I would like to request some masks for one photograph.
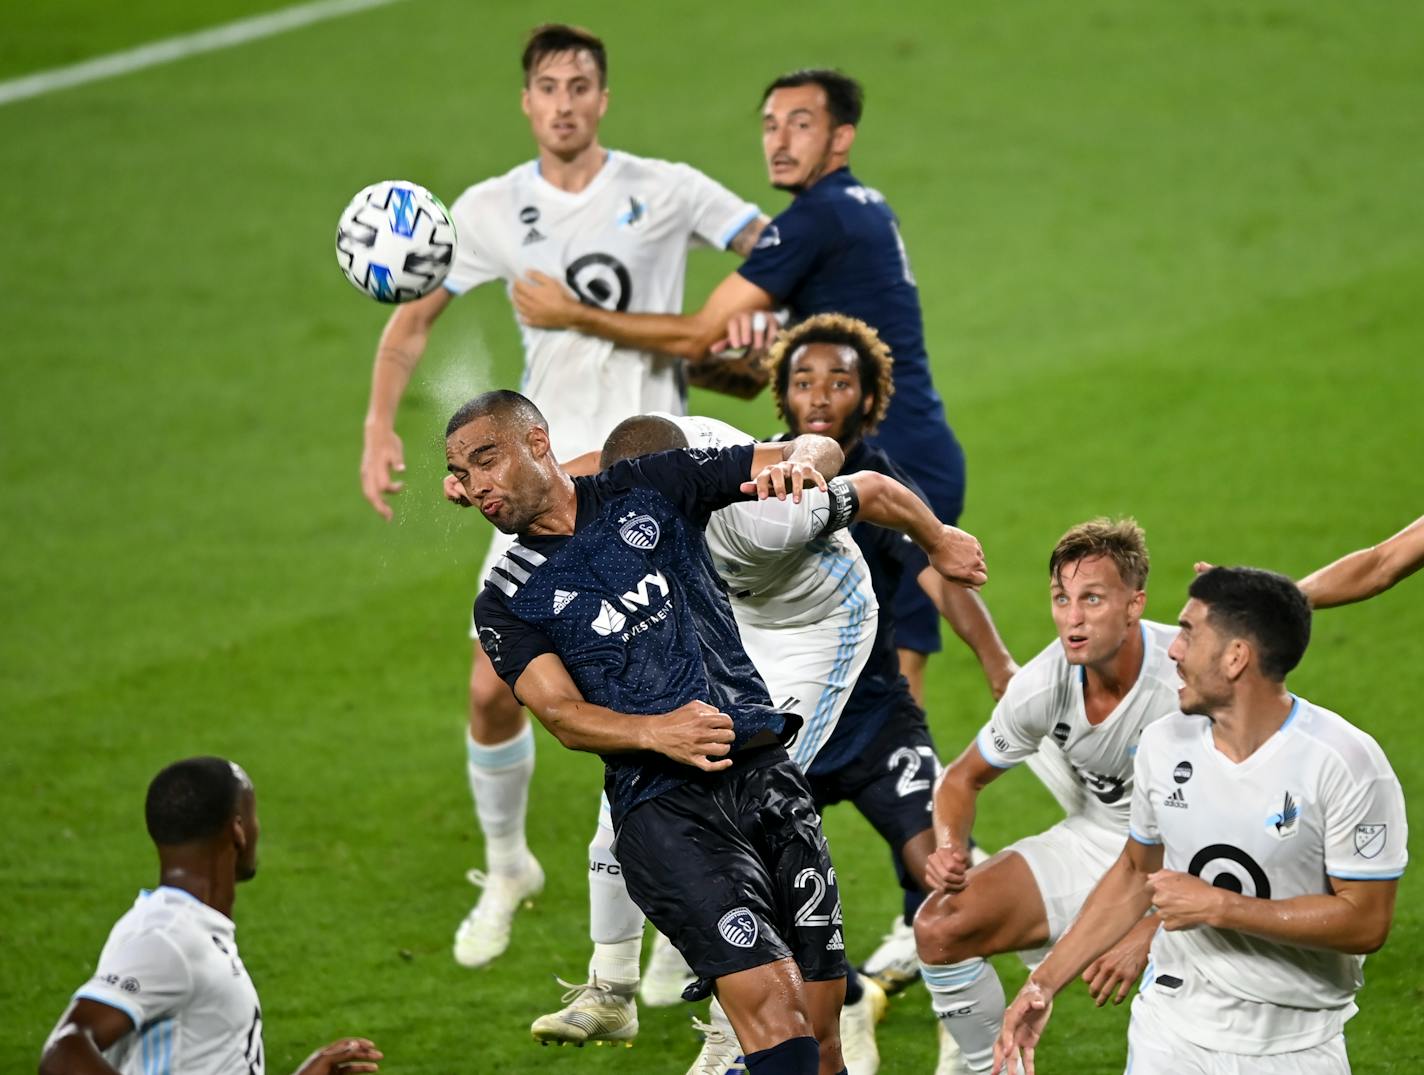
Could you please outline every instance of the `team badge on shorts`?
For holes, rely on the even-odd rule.
[[[651,550],[657,545],[660,538],[660,527],[656,520],[645,514],[641,514],[624,523],[620,528],[620,537],[630,546],[641,551]]]
[[[1356,826],[1354,834],[1354,842],[1356,853],[1362,857],[1368,859],[1376,857],[1383,849],[1386,843],[1387,835],[1387,824],[1360,824]]]
[[[746,907],[738,907],[724,914],[718,924],[719,934],[730,944],[739,948],[749,949],[757,942],[759,931],[757,919]]]

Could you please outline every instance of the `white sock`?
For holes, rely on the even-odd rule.
[[[600,821],[589,847],[589,875],[590,936],[594,943],[594,953],[589,965],[590,980],[595,973],[618,992],[633,992],[640,978],[640,957],[645,917],[627,893],[620,866],[611,849],[614,835],[605,805],[600,814]]]
[[[931,994],[935,1013],[958,1045],[965,1065],[972,1072],[989,1072],[992,1066],[994,1043],[1000,1031],[1006,1006],[1002,984],[994,968],[983,959],[974,958],[945,966],[921,962],[922,977]]]
[[[505,742],[492,744],[477,744],[467,729],[467,771],[479,825],[485,840],[487,870],[492,874],[518,874],[529,856],[525,834],[528,791],[534,768],[534,740],[531,726],[527,723],[521,732]]]

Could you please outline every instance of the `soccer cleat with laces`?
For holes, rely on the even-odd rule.
[[[863,976],[874,980],[887,995],[893,995],[914,983],[920,976],[920,966],[913,927],[905,922],[902,915],[897,915],[888,933],[884,935],[880,944],[861,966],[860,971]]]
[[[879,1068],[880,1060],[875,1037],[875,1026],[886,1005],[885,993],[874,979],[862,976],[863,995],[858,1003],[843,1005],[840,1017],[840,1034],[842,1055],[847,1075],[875,1075]]]
[[[680,1003],[683,990],[697,978],[674,946],[660,933],[655,933],[650,958],[642,976],[639,988],[639,998],[650,1007],[665,1007]]]
[[[556,981],[567,990],[560,999],[565,1008],[537,1018],[531,1025],[531,1035],[543,1045],[554,1043],[581,1047],[586,1044],[621,1043],[630,1048],[638,1032],[637,1009],[632,997],[614,993],[611,986],[598,980],[595,974],[591,981],[583,984],[573,984],[556,977]]]
[[[536,859],[530,854],[523,870],[516,874],[488,874],[475,868],[467,872],[467,878],[472,884],[483,889],[482,895],[456,931],[453,948],[454,959],[465,967],[480,967],[494,960],[508,948],[513,917],[520,905],[542,891],[545,879],[542,869]]]
[[[747,1071],[740,1044],[730,1024],[705,1023],[694,1017],[692,1023],[694,1028],[704,1035],[703,1047],[686,1075],[724,1075],[729,1072]]]

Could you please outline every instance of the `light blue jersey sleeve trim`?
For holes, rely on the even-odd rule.
[[[1162,844],[1161,839],[1151,839],[1144,836],[1129,828],[1129,834],[1130,838],[1137,842],[1146,846],[1157,846]]]
[[[85,989],[81,989],[73,995],[72,1000],[85,999],[100,1003],[115,1009],[126,1015],[131,1021],[136,1031],[143,1023],[141,1014],[130,1006],[110,996],[101,994]]]
[[[744,227],[760,215],[760,210],[757,206],[753,205],[733,224],[725,232],[719,239],[718,244],[719,249],[726,250],[729,244]]]
[[[1401,870],[1396,872],[1377,874],[1353,874],[1341,873],[1327,870],[1327,876],[1337,879],[1351,881],[1387,881],[1400,879],[1405,871]]]
[[[456,296],[462,295],[467,289],[451,283],[448,276],[441,286],[447,291]]]
[[[1009,761],[1001,761],[997,759],[997,755],[986,749],[984,743],[988,728],[983,728],[976,737],[975,744],[979,752],[986,762],[995,768],[1002,770],[1007,770],[1016,766],[1019,762]]]

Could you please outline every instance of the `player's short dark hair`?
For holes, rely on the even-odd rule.
[[[492,416],[498,421],[516,420],[526,427],[533,425],[548,431],[547,421],[534,403],[520,393],[509,390],[494,390],[482,394],[470,400],[457,409],[447,423],[445,434],[447,438],[459,429],[478,418]]]
[[[1060,582],[1063,569],[1067,566],[1089,558],[1104,556],[1112,560],[1123,582],[1134,590],[1144,590],[1150,567],[1150,561],[1144,532],[1133,517],[1114,519],[1101,517],[1073,526],[1059,539],[1050,556],[1049,565],[1050,580]]]
[[[1217,566],[1197,576],[1189,586],[1189,596],[1208,606],[1207,619],[1217,631],[1231,637],[1243,637],[1254,643],[1262,673],[1270,680],[1280,682],[1298,665],[1309,643],[1312,613],[1307,599],[1295,583],[1283,575],[1257,568]]]
[[[689,447],[686,435],[676,423],[666,418],[654,415],[636,415],[622,421],[608,434],[600,453],[600,468],[605,469],[619,461],[653,453]]]
[[[861,85],[854,79],[835,69],[819,68],[807,68],[793,71],[777,77],[766,87],[761,97],[761,104],[765,105],[766,100],[775,89],[815,85],[820,86],[826,94],[828,110],[837,125],[858,125],[862,114],[864,97]]]
[[[148,787],[145,805],[146,826],[151,838],[157,845],[178,845],[210,839],[218,834],[238,813],[243,784],[231,762],[219,757],[203,756],[190,758],[173,763],[158,773]]]
[[[780,417],[789,421],[786,398],[793,359],[802,348],[813,343],[847,347],[855,351],[863,396],[873,396],[875,404],[864,423],[865,433],[873,432],[885,415],[894,392],[893,357],[888,346],[866,322],[842,314],[822,313],[808,318],[781,335],[768,353],[766,361],[771,377],[773,398]]]
[[[607,86],[607,59],[605,47],[601,39],[585,28],[559,23],[549,23],[534,27],[528,35],[522,57],[524,80],[526,87],[541,61],[546,57],[562,53],[584,51],[589,52],[598,68],[601,86]]]

